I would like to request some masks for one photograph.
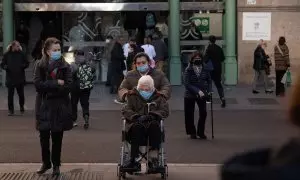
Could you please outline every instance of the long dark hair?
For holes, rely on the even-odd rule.
[[[50,59],[50,57],[47,53],[47,52],[53,44],[61,44],[61,41],[54,37],[49,37],[51,38],[47,38],[43,45],[42,52],[41,65],[45,67],[45,65],[46,67]]]

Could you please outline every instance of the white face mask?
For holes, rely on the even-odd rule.
[[[106,41],[105,41],[107,44],[111,42],[111,40],[110,39],[106,39]]]

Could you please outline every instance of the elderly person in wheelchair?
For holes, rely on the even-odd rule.
[[[155,171],[155,169],[159,168],[159,161],[158,157],[160,146],[162,142],[162,136],[163,136],[160,125],[160,121],[168,117],[169,113],[169,109],[168,104],[165,98],[159,93],[157,91],[154,86],[154,82],[151,76],[145,75],[139,79],[137,87],[130,91],[127,96],[127,104],[123,107],[122,112],[123,115],[126,120],[126,124],[127,140],[131,145],[130,152],[130,162],[125,164],[125,168],[130,169],[134,172],[139,171],[141,166],[139,162],[135,159],[139,157],[140,152],[139,148],[143,145],[148,144],[149,148],[148,161],[148,169]]]

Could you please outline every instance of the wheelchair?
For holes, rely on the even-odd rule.
[[[166,180],[168,176],[168,167],[166,163],[166,159],[164,146],[165,138],[164,124],[163,120],[160,120],[160,127],[162,134],[161,138],[161,142],[158,154],[159,168],[156,168],[155,172],[150,171],[149,166],[149,147],[148,143],[140,145],[140,149],[139,156],[135,161],[141,164],[145,159],[146,167],[146,172],[143,173],[140,166],[138,172],[132,172],[124,167],[125,163],[128,163],[130,160],[130,144],[127,140],[126,125],[126,119],[122,118],[123,122],[122,129],[122,141],[120,157],[120,161],[117,168],[117,175],[119,179],[119,180],[124,179],[126,179],[126,175],[128,174],[133,175],[154,174],[160,174],[162,179]]]

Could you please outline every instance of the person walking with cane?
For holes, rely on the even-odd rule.
[[[197,135],[201,139],[207,139],[205,132],[205,125],[207,114],[206,100],[210,95],[210,89],[211,79],[209,70],[205,69],[203,63],[203,59],[200,53],[196,53],[192,58],[188,66],[185,71],[184,75],[185,95],[184,100],[184,104],[185,126],[187,135],[190,135],[190,139],[197,139]],[[194,122],[194,117],[195,103],[197,103],[199,110],[199,118],[197,127],[197,131]]]

